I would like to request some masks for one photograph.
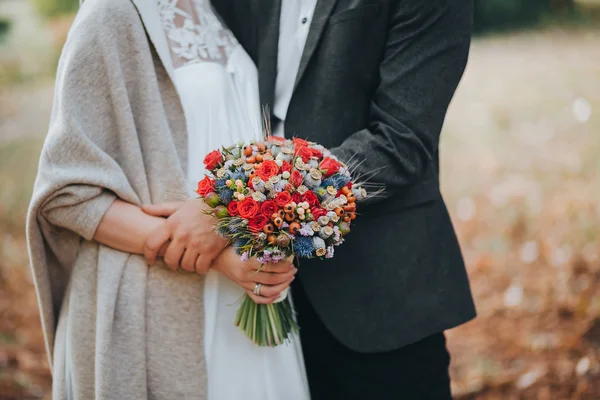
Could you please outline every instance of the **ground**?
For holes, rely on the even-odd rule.
[[[600,398],[600,189],[600,50],[600,31],[568,29],[475,39],[465,76],[450,107],[442,139],[442,189],[462,245],[479,313],[478,319],[448,333],[452,360],[453,390],[458,400],[524,399],[551,400]],[[44,81],[1,87],[0,106],[0,399],[30,399],[49,398],[50,376],[46,365],[33,288],[28,272],[24,232],[25,212],[52,101],[52,82]]]

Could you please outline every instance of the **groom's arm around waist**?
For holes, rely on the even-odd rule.
[[[361,162],[357,172],[365,177],[371,175],[370,182],[385,184],[385,193],[379,199],[388,197],[420,182],[436,160],[440,133],[449,103],[462,76],[468,57],[472,25],[472,0],[398,0],[389,18],[389,32],[379,72],[380,80],[372,99],[368,128],[356,132],[344,140],[342,144],[331,150],[342,160],[354,159]]]

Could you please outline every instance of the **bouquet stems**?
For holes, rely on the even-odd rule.
[[[277,303],[264,305],[262,304],[257,304],[246,294],[242,303],[237,312],[235,320],[235,325],[251,340],[259,346],[265,346],[274,347],[283,343],[289,338],[290,334],[298,332],[298,328],[289,296],[284,300]]]

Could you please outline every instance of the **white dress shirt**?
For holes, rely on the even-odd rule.
[[[275,87],[275,93],[273,109],[273,114],[282,121],[276,128],[274,134],[278,136],[284,136],[284,123],[292,95],[301,59],[313,16],[317,0],[282,0],[282,4],[280,18],[280,30],[278,48],[277,73]]]

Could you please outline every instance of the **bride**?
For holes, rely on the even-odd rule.
[[[204,176],[203,156],[214,149],[240,141],[245,142],[261,137],[257,71],[248,55],[214,13],[208,0],[85,0],[76,18],[59,63],[54,107],[49,132],[42,152],[27,223],[28,246],[49,358],[53,369],[53,399],[168,399],[251,400],[308,399],[308,393],[299,339],[274,348],[257,347],[232,325],[238,301],[246,291],[262,304],[274,301],[293,279],[296,269],[286,262],[266,266],[260,273],[256,260],[244,261],[212,231],[212,222],[199,200],[186,200],[179,222],[143,213],[142,205],[193,197],[193,185]],[[193,234],[172,237],[162,261],[150,266],[142,255],[149,235],[167,227],[195,226]],[[184,249],[183,258],[174,259],[178,249]]]

